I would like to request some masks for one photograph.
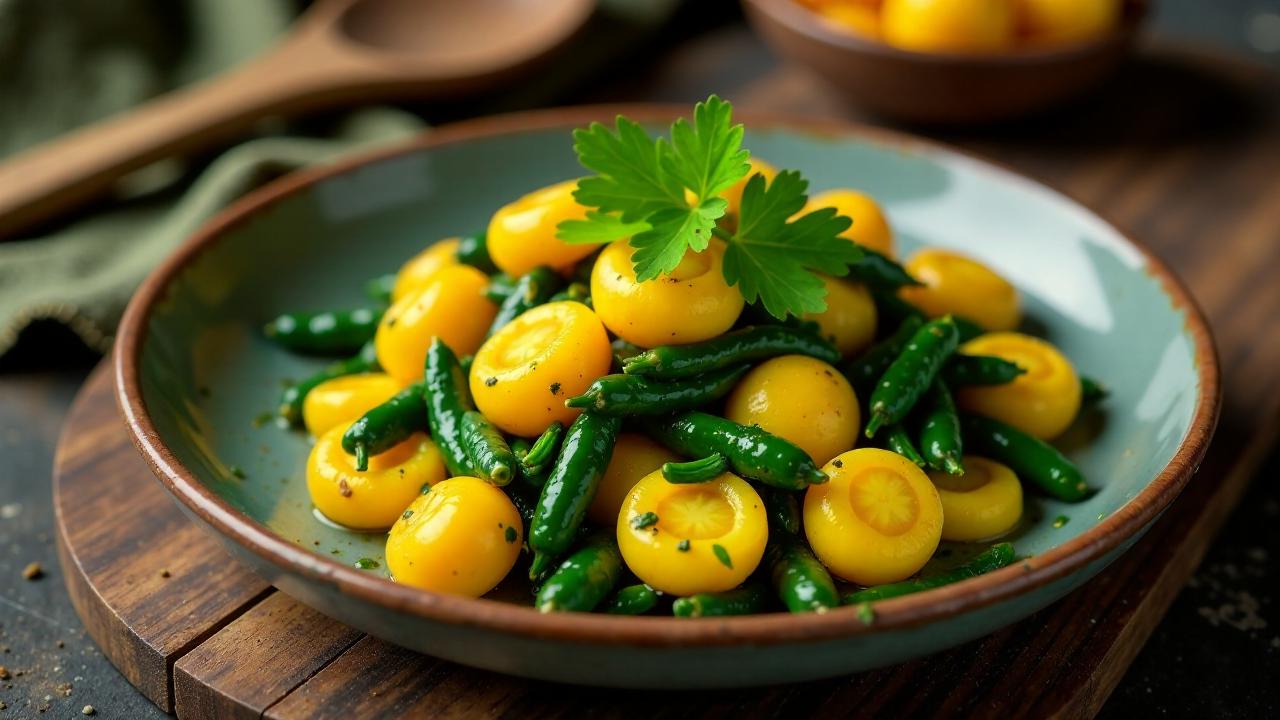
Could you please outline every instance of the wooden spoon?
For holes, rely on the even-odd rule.
[[[167,95],[141,107],[19,154],[0,166],[0,237],[8,236],[107,190],[121,176],[155,161],[204,148],[238,134],[267,115],[294,115],[328,106],[398,96],[440,96],[474,91],[507,77],[553,50],[584,24],[594,7],[594,0],[319,0],[300,18],[292,32],[276,47],[255,61],[205,83]]]

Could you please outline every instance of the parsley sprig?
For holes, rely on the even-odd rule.
[[[574,199],[589,209],[585,219],[561,222],[557,236],[570,243],[603,243],[629,237],[637,280],[652,280],[675,269],[688,250],[705,251],[714,235],[726,242],[723,270],[727,283],[736,286],[748,302],[757,302],[778,319],[826,310],[824,283],[816,271],[842,277],[862,255],[857,246],[840,236],[852,222],[829,207],[795,217],[806,205],[808,184],[797,171],[782,171],[769,183],[759,172],[746,181],[734,230],[722,223],[729,206],[720,194],[747,175],[749,153],[742,148],[743,126],[732,122],[732,105],[714,95],[695,106],[692,123],[682,117],[671,125],[669,137],[651,138],[639,124],[619,114],[612,129],[598,122],[574,132],[574,148],[582,165],[596,174],[579,180]]]

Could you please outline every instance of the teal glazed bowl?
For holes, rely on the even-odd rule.
[[[383,535],[351,533],[322,523],[313,513],[303,478],[309,442],[302,434],[254,421],[275,406],[283,378],[302,378],[322,363],[281,352],[260,335],[261,322],[283,311],[355,306],[366,279],[390,271],[433,240],[482,228],[496,207],[532,189],[579,175],[569,130],[620,113],[657,125],[679,113],[663,107],[608,107],[548,111],[486,119],[439,129],[407,146],[288,176],[240,201],[208,224],[152,275],[133,299],[121,327],[115,357],[119,404],[138,448],[185,511],[278,588],[340,621],[392,642],[459,663],[528,677],[593,685],[669,688],[741,686],[807,680],[897,663],[977,638],[1039,610],[1086,582],[1135,542],[1185,486],[1207,447],[1218,413],[1218,373],[1210,333],[1187,291],[1158,260],[1077,202],[1013,172],[912,137],[833,123],[746,116],[748,148],[774,165],[802,169],[817,190],[845,185],[869,192],[885,205],[904,255],[923,245],[959,248],[989,263],[1018,286],[1036,331],[1064,349],[1083,373],[1099,378],[1114,390],[1103,411],[1082,417],[1061,444],[1099,491],[1073,506],[1036,496],[1028,497],[1028,523],[1012,538],[1021,560],[1009,567],[958,584],[878,603],[870,623],[851,607],[820,614],[694,619],[539,613],[529,606],[528,588],[511,580],[483,599],[446,596],[396,584],[384,574]],[[354,567],[364,557],[381,563],[372,571]]]

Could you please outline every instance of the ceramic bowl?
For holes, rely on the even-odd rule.
[[[1029,522],[1013,539],[1022,560],[1000,571],[936,590],[881,602],[869,624],[851,607],[820,614],[701,619],[539,613],[529,606],[528,589],[513,583],[480,600],[441,595],[395,584],[384,572],[353,567],[360,557],[382,561],[383,536],[353,534],[322,523],[313,513],[304,483],[305,435],[254,420],[275,406],[283,378],[302,378],[322,363],[282,352],[259,334],[263,321],[283,311],[361,304],[365,279],[387,272],[435,239],[484,227],[495,207],[532,189],[581,174],[571,149],[570,129],[620,112],[656,125],[677,113],[670,108],[624,107],[550,111],[475,121],[436,130],[407,146],[292,175],[245,198],[205,226],[147,280],[128,308],[115,353],[119,401],[137,446],[184,509],[276,587],[335,618],[395,643],[468,665],[537,678],[607,686],[710,687],[798,681],[887,665],[968,641],[1029,615],[1086,582],[1133,543],[1178,494],[1202,456],[1216,420],[1218,379],[1210,333],[1184,288],[1159,261],[1079,204],[1013,172],[912,137],[830,123],[746,116],[748,148],[776,165],[803,169],[816,189],[847,185],[867,190],[885,205],[904,253],[924,244],[959,248],[989,263],[1018,286],[1038,331],[1066,351],[1082,372],[1101,379],[1115,391],[1102,412],[1085,418],[1062,443],[1099,491],[1083,503],[1067,505],[1041,497],[1028,498]]]
[[[1122,22],[1115,31],[1095,40],[1056,47],[1018,49],[998,54],[924,53],[908,51],[834,28],[794,0],[742,0],[748,20],[778,54],[815,72],[867,110],[891,118],[914,123],[963,125],[1007,120],[1044,110],[1083,93],[1108,76],[1126,56],[1147,13],[1147,0],[1126,0]]]

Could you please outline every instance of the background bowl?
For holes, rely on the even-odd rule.
[[[1126,0],[1122,22],[1115,31],[1099,39],[1060,47],[1017,49],[1009,52],[986,54],[926,53],[903,50],[831,27],[815,13],[791,0],[742,0],[748,20],[776,52],[787,59],[810,68],[869,111],[899,120],[930,124],[972,124],[1011,119],[1046,109],[1084,93],[1109,75],[1128,54],[1147,9],[1146,0]]]
[[[803,169],[816,188],[858,186],[884,202],[904,253],[924,244],[961,248],[991,264],[1020,288],[1035,330],[1063,348],[1082,372],[1100,378],[1115,390],[1104,411],[1083,417],[1061,443],[1100,490],[1084,503],[1067,505],[1036,496],[1028,498],[1029,522],[1012,539],[1023,560],[1003,570],[937,590],[878,603],[870,625],[851,608],[800,616],[782,614],[702,620],[539,613],[528,606],[528,588],[515,581],[478,600],[435,594],[392,583],[383,572],[352,567],[360,557],[382,560],[383,535],[351,535],[314,518],[302,475],[309,444],[303,435],[254,420],[275,405],[283,378],[301,378],[322,363],[287,354],[260,337],[261,322],[282,311],[360,304],[363,281],[394,268],[429,241],[483,227],[496,206],[539,186],[578,175],[569,130],[620,111],[645,122],[669,122],[676,110],[628,106],[552,111],[477,121],[438,130],[407,147],[291,176],[253,194],[216,218],[154,273],[131,303],[118,338],[116,365],[119,399],[134,440],[183,508],[275,586],[339,620],[387,640],[468,665],[551,680],[615,686],[692,687],[768,684],[842,674],[901,661],[976,638],[1038,610],[1089,579],[1134,542],[1183,487],[1205,450],[1217,413],[1217,370],[1209,333],[1185,291],[1161,264],[1082,206],[1032,181],[962,154],[899,135],[836,124],[747,117],[747,146],[776,165]],[[1060,514],[1071,519],[1057,528],[1049,520]]]

